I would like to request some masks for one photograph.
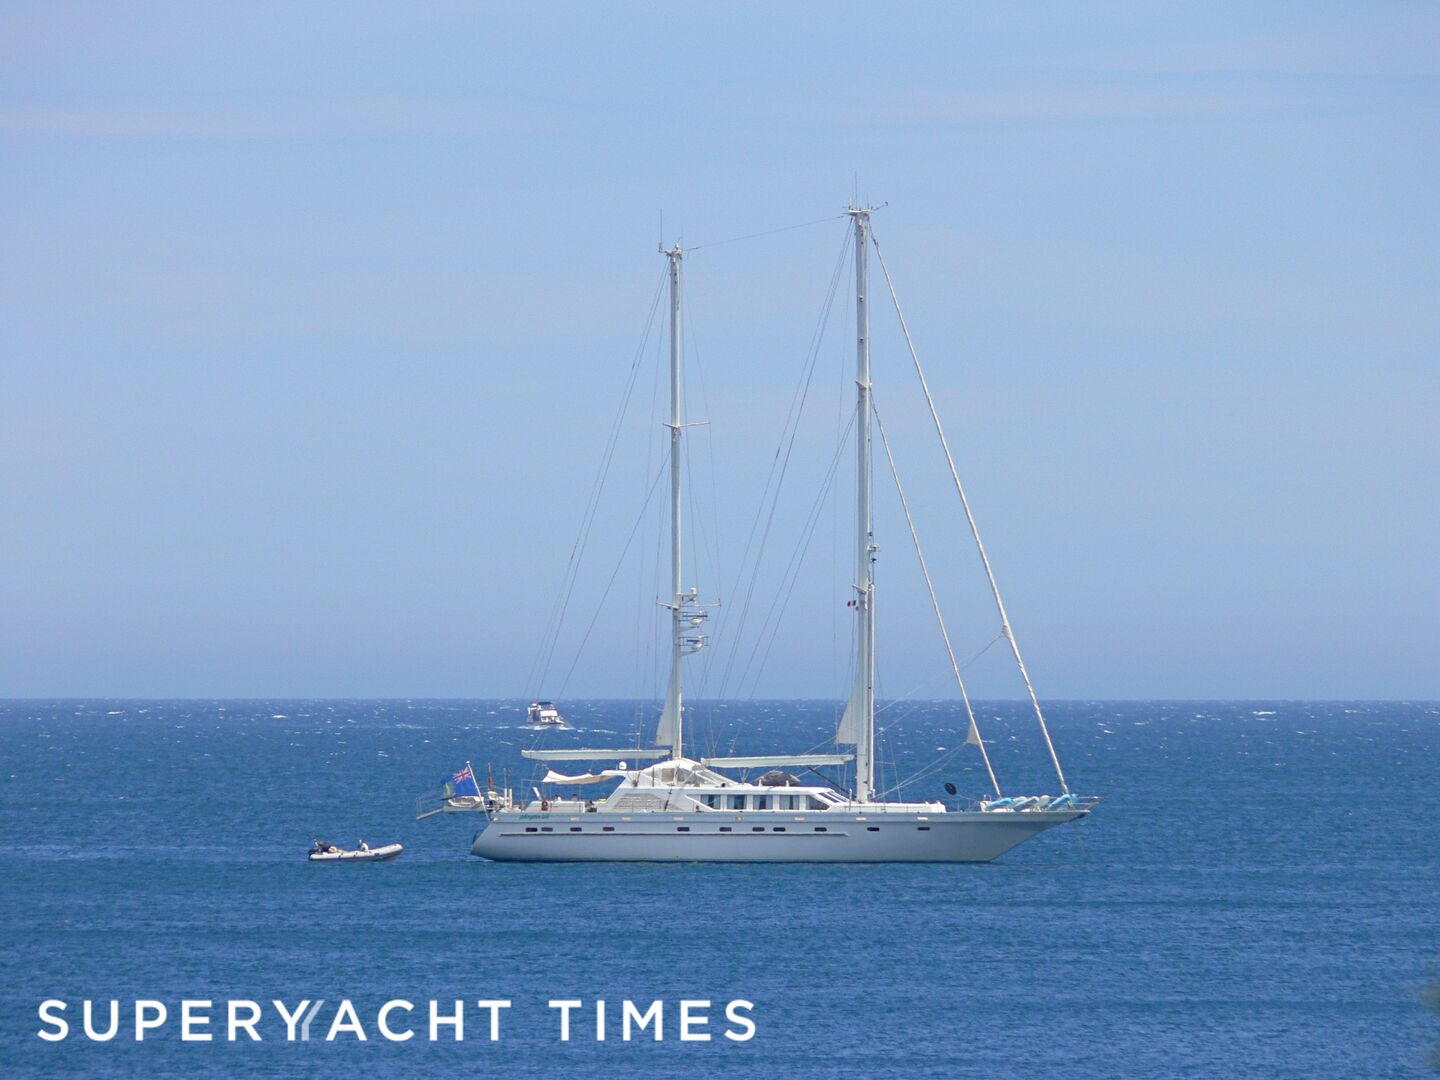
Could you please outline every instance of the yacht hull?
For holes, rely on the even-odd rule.
[[[967,812],[917,814],[828,812],[808,814],[763,812],[620,815],[607,813],[566,814],[499,812],[475,835],[470,853],[493,861],[568,862],[988,862],[1042,831],[1086,815],[1084,810],[1009,813]]]

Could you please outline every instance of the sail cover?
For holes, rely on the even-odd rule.
[[[548,770],[541,782],[568,785],[581,785],[597,783],[609,779],[627,775],[619,770],[605,770],[598,773],[587,773],[572,775],[561,774],[553,770]]]

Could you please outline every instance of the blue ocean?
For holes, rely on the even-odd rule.
[[[1089,820],[1053,830],[988,865],[493,865],[469,857],[470,815],[414,820],[414,798],[469,761],[526,791],[532,771],[519,752],[535,743],[520,701],[84,701],[0,702],[0,1074],[17,1077],[414,1076],[1159,1077],[1423,1077],[1440,1051],[1440,1018],[1423,999],[1440,978],[1440,846],[1435,841],[1440,705],[1423,703],[1072,702],[1050,705],[1051,726],[1073,789],[1105,797]],[[984,794],[985,776],[954,702],[905,703],[881,709],[886,784],[914,797]],[[692,716],[701,747],[746,753],[808,749],[832,734],[837,706],[830,702],[700,703]],[[1019,704],[987,703],[979,714],[1006,792],[1056,790],[1034,723]],[[327,1001],[310,1041],[286,1042],[284,1024],[267,1013],[260,1041],[224,1039],[225,1001]],[[538,738],[626,746],[652,713],[631,702],[562,703],[577,731]],[[429,1000],[510,999],[499,1041],[488,1040],[486,1013],[468,1012],[465,1041],[426,1038],[421,1010]],[[404,841],[404,857],[376,865],[309,865],[304,853],[317,836],[340,843]],[[616,1019],[620,1001],[667,1003],[663,1041],[621,1039]],[[416,1002],[415,1039],[390,1043],[375,1031],[375,1010],[392,998]],[[212,999],[214,1042],[182,1042],[176,1017],[181,999]],[[120,1036],[94,1043],[81,1032],[81,1001],[120,1002]],[[680,1041],[672,1015],[682,999],[711,1001],[710,1041]],[[137,1044],[131,1031],[135,999],[165,1001],[172,1020]],[[757,1034],[745,1043],[724,1038],[723,1003],[750,1000]],[[67,1002],[68,1039],[42,1041],[37,1007],[48,998]],[[351,1001],[368,1037],[322,1038],[341,999]],[[569,1042],[561,1041],[551,999],[580,999]],[[595,1000],[610,1003],[607,1039],[596,1041]]]

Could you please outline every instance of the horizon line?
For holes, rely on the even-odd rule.
[[[67,702],[262,702],[289,701],[334,702],[471,702],[502,703],[540,700],[525,696],[355,696],[333,695],[213,696],[158,696],[31,695],[0,697],[0,703]],[[1191,704],[1214,703],[1298,704],[1399,704],[1440,705],[1440,698],[1414,697],[1377,698],[1365,697],[1055,697],[1042,700],[1042,704],[1108,703]],[[690,699],[690,703],[751,705],[763,703],[820,702],[842,704],[844,697],[796,697],[702,698]],[[571,697],[569,701],[579,703],[648,703],[659,707],[661,702],[655,698],[598,697]],[[924,702],[964,704],[960,697],[908,698],[876,698],[879,702]],[[1030,704],[1028,697],[971,698],[972,703]]]

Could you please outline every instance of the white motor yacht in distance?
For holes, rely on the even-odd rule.
[[[537,786],[533,801],[518,803],[508,788],[483,800],[448,798],[418,809],[422,817],[435,813],[481,812],[487,821],[474,835],[471,853],[495,861],[987,862],[1049,828],[1087,816],[1099,798],[1071,793],[1029,677],[899,306],[900,322],[995,602],[1001,628],[1025,685],[1058,779],[1058,794],[1004,798],[975,718],[904,495],[899,495],[969,723],[965,744],[978,748],[995,794],[962,810],[938,801],[887,801],[876,789],[874,561],[877,553],[872,517],[872,419],[890,457],[872,400],[868,298],[872,208],[850,207],[847,212],[853,229],[857,318],[855,431],[856,477],[855,578],[850,606],[856,618],[854,682],[835,737],[836,753],[691,759],[684,754],[683,660],[707,644],[700,630],[707,616],[695,588],[683,588],[681,520],[682,441],[681,348],[681,247],[662,249],[669,261],[670,339],[670,572],[671,667],[668,688],[653,746],[616,749],[535,749],[522,752],[548,769],[540,784],[568,789],[613,784],[608,794],[595,799],[547,797]],[[852,764],[853,790],[802,782],[783,769]],[[618,763],[577,774],[557,773],[547,764],[566,761]],[[767,768],[772,770],[753,782],[726,774]]]
[[[527,720],[530,725],[540,727],[564,727],[568,725],[553,701],[535,700],[530,703],[527,712]]]

